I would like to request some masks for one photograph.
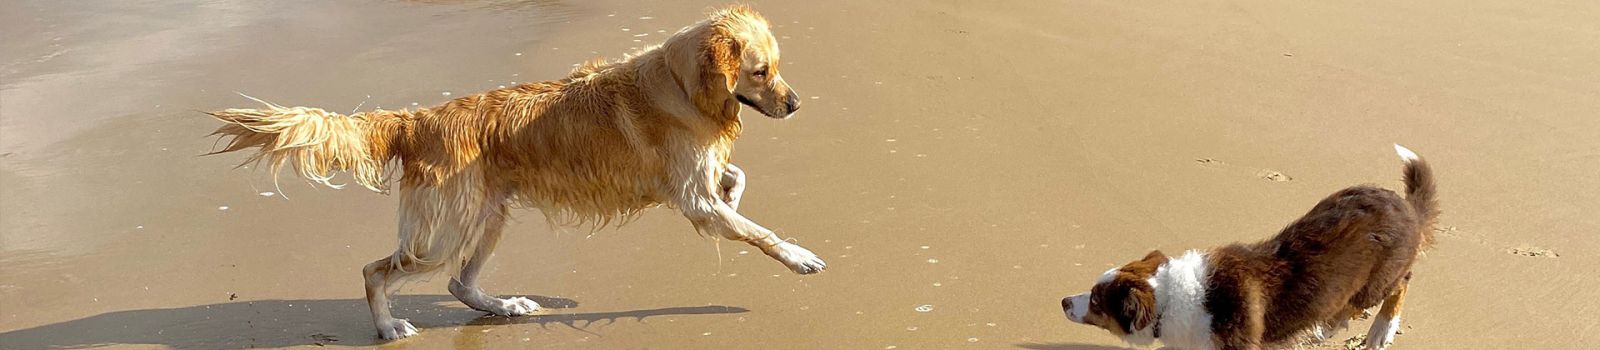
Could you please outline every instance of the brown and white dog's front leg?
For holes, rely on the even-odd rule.
[[[798,245],[784,241],[771,231],[738,214],[729,204],[708,193],[695,198],[691,202],[678,205],[684,214],[698,230],[732,240],[745,242],[759,248],[767,255],[782,263],[796,273],[803,274],[811,274],[819,272],[826,268],[826,264],[814,253]]]
[[[1241,281],[1229,289],[1214,289],[1208,292],[1222,295],[1215,299],[1236,301],[1235,305],[1228,305],[1229,312],[1212,314],[1217,318],[1213,322],[1213,336],[1217,350],[1260,350],[1263,346],[1263,339],[1267,326],[1266,321],[1265,302],[1260,293],[1260,285],[1254,281]]]
[[[1366,348],[1372,350],[1384,350],[1392,343],[1400,325],[1402,309],[1409,279],[1408,275],[1400,284],[1390,297],[1386,298],[1376,318],[1368,331]]]

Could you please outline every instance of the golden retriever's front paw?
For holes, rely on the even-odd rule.
[[[782,242],[764,251],[767,255],[771,256],[787,266],[796,273],[801,274],[812,274],[820,272],[826,268],[826,263],[815,254],[803,247],[787,242]]]

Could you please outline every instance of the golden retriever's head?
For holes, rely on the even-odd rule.
[[[779,73],[780,60],[779,49],[765,19],[747,6],[737,5],[713,13],[709,19],[679,32],[664,45],[673,74],[701,111],[707,115],[737,115],[738,102],[747,105],[767,116],[780,119],[790,117],[799,108],[800,99]]]

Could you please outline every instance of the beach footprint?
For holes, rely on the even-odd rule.
[[[1519,247],[1509,248],[1504,251],[1510,254],[1530,257],[1551,258],[1558,258],[1559,254],[1549,249],[1530,246],[1521,246]]]
[[[1438,225],[1433,228],[1437,236],[1449,237],[1466,240],[1470,242],[1485,246],[1493,246],[1506,247],[1499,250],[1505,253],[1515,255],[1527,257],[1546,258],[1559,258],[1560,254],[1550,249],[1524,244],[1518,244],[1514,245],[1489,239],[1485,234],[1474,232],[1465,232],[1454,226]]]
[[[1214,158],[1198,158],[1194,160],[1198,165],[1203,167],[1242,172],[1255,167],[1243,166],[1235,166]],[[1282,173],[1271,169],[1261,168],[1255,168],[1254,176],[1261,179],[1274,182],[1286,182],[1294,180],[1291,176]]]
[[[1285,182],[1293,180],[1290,176],[1268,169],[1262,169],[1256,173],[1257,176],[1262,178],[1266,180],[1277,182]]]

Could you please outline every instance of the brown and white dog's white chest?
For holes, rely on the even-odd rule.
[[[1203,350],[1214,349],[1211,312],[1206,307],[1210,268],[1204,253],[1192,250],[1176,258],[1157,257],[1165,261],[1153,268],[1140,268],[1135,265],[1152,261],[1150,257],[1126,266],[1109,270],[1098,279],[1094,291],[1072,296],[1063,300],[1063,307],[1070,321],[1100,326],[1130,344],[1145,346],[1159,340],[1166,346],[1182,349]],[[1146,316],[1151,322],[1135,323],[1124,330],[1120,320],[1141,318]],[[1104,296],[1095,296],[1095,292],[1120,296],[1108,299]],[[1106,305],[1113,300],[1120,300],[1126,305]]]
[[[1159,311],[1157,324],[1160,330],[1159,339],[1165,344],[1172,347],[1200,350],[1208,350],[1213,348],[1212,315],[1206,306],[1209,270],[1205,255],[1199,251],[1190,250],[1180,257],[1170,260],[1160,268],[1154,277],[1155,295]]]

